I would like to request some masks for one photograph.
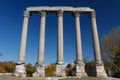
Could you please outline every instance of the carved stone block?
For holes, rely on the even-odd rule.
[[[85,69],[84,65],[76,65],[76,76],[79,77],[84,77],[88,75],[85,73]]]
[[[56,68],[56,76],[63,77],[65,76],[65,72],[64,69],[65,71],[65,66],[62,64],[58,65],[57,63]]]
[[[107,74],[106,73],[103,65],[96,65],[95,69],[96,67],[96,76],[101,77],[107,77]]]
[[[34,74],[33,72],[33,77],[45,77],[45,70],[44,65],[38,65],[37,67],[36,65],[36,70]]]
[[[26,77],[26,73],[25,64],[18,64],[17,63],[16,68],[14,75],[18,77],[18,76],[22,77]]]

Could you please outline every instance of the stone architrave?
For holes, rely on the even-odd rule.
[[[43,11],[39,13],[41,13],[41,19],[40,26],[41,24],[40,31],[40,37],[39,41],[40,39],[39,43],[39,47],[38,56],[38,60],[36,64],[36,70],[34,74],[33,72],[33,76],[36,77],[44,77],[45,75],[44,61],[44,47],[45,43],[44,45],[45,39],[45,22],[46,16],[46,12]]]
[[[95,10],[93,13],[92,11],[90,15],[92,27],[93,43],[94,45],[94,52],[95,62],[96,68],[95,66],[96,72],[96,76],[101,77],[107,77],[107,75],[104,68],[104,65],[101,59],[100,49],[99,42],[97,28],[96,21]]]
[[[76,29],[75,27],[76,33],[76,76],[79,77],[83,77],[88,75],[85,73],[85,67],[83,66],[85,66],[83,61],[82,58],[82,50],[81,37],[80,27],[80,23],[79,18],[80,14],[77,10],[75,13],[74,11],[75,25]]]
[[[63,56],[63,11],[58,11],[57,16],[58,14],[58,48],[57,59],[56,72],[56,76],[65,76],[65,73],[64,69],[65,69],[64,65]]]
[[[30,13],[28,11],[24,11],[24,15],[23,26],[21,39],[20,50],[18,61],[16,65],[15,74],[15,76],[20,76],[25,77],[26,75],[25,62],[24,63],[25,59],[25,52],[26,46],[27,32],[28,24],[28,20]]]

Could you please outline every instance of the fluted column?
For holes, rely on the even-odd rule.
[[[82,59],[82,49],[81,36],[80,25],[79,16],[80,18],[80,13],[76,11],[75,13],[74,11],[75,24],[76,38],[76,76],[81,77],[86,76],[85,70],[84,63]]]
[[[44,77],[45,75],[44,61],[44,53],[45,39],[45,25],[46,17],[46,13],[47,12],[43,11],[39,13],[41,14],[40,26],[40,31],[39,42],[39,46],[38,50],[39,48],[38,53],[38,58],[36,66],[36,70],[34,74],[33,72],[33,76],[36,77]]]
[[[25,61],[25,52],[26,46],[27,34],[28,24],[28,20],[30,13],[28,11],[24,11],[24,15],[22,16],[24,16],[23,25],[21,38],[20,49],[18,61],[16,66],[15,75],[16,76],[20,76],[25,77],[26,76],[25,63],[24,65]]]
[[[92,27],[92,31],[93,41],[94,46],[93,44],[94,48],[94,52],[95,64],[96,67],[94,68],[96,69],[95,72],[96,74],[94,75],[101,77],[102,76],[103,77],[107,77],[107,75],[104,68],[104,65],[101,59],[101,55],[99,42],[98,35],[96,22],[96,18],[95,11],[93,12],[91,12],[90,15]]]
[[[57,59],[56,72],[56,76],[65,76],[65,70],[63,69],[65,69],[64,65],[63,54],[63,11],[59,11],[57,12],[58,18],[58,42],[57,47],[58,45],[57,55]]]
[[[63,58],[63,12],[62,11],[58,11],[57,16],[58,14],[58,43],[57,47],[58,45],[57,56],[57,63],[59,64],[63,64],[64,63]]]

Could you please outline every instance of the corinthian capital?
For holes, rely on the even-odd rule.
[[[92,18],[97,16],[96,15],[95,11],[94,11],[90,13],[90,17]]]
[[[24,15],[22,16],[27,17],[31,16],[30,15],[30,12],[28,11],[24,11]]]
[[[63,11],[59,10],[57,13],[58,16],[63,16]]]
[[[40,11],[41,17],[46,16],[46,12],[45,11],[41,11],[41,13]]]
[[[77,10],[75,13],[74,11],[74,16],[77,17],[81,16],[80,15],[80,14]]]

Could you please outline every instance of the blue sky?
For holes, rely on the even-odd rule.
[[[0,61],[10,61],[8,60],[15,61],[15,63],[18,59],[19,50],[22,27],[23,13],[23,11],[27,8],[25,7],[34,6],[65,6],[82,7],[87,6],[85,7],[90,7],[96,10],[96,17],[99,36],[99,39],[102,39],[103,36],[108,33],[114,28],[118,26],[120,26],[120,0],[0,0],[0,53],[2,53],[2,56],[0,56]],[[46,20],[46,27],[45,54],[45,63],[47,64],[56,62],[57,54],[57,18],[56,14],[48,14]],[[26,54],[26,59],[25,57],[26,63],[30,63],[35,64],[37,59],[38,49],[38,39],[39,35],[40,19],[40,15],[38,14],[33,14],[29,19],[29,26],[27,39]],[[66,64],[66,62],[70,62],[74,59],[75,59],[76,54],[75,51],[75,32],[74,19],[72,15],[70,14],[64,14],[64,60]],[[91,29],[90,20],[88,15],[82,14],[80,18],[81,28],[82,39],[82,43],[83,57],[88,57],[91,59],[93,59],[93,49],[91,33]]]

